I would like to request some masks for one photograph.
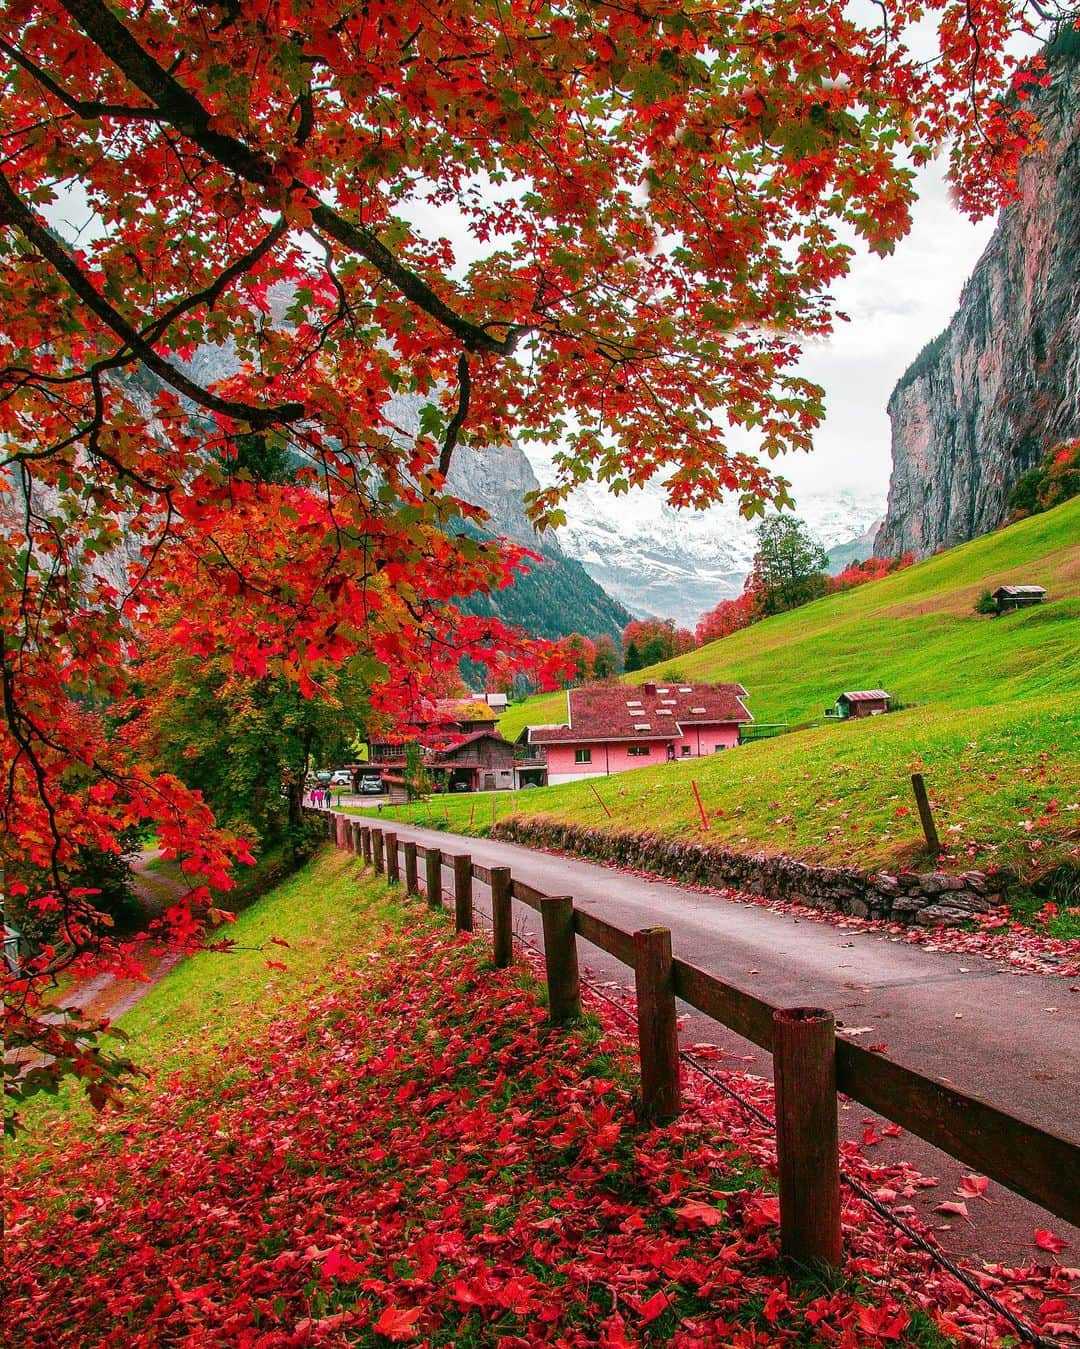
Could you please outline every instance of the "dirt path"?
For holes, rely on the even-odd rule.
[[[1031,1122],[1080,1142],[1080,989],[1074,979],[1024,974],[989,958],[932,951],[875,933],[855,933],[592,864],[538,852],[515,844],[461,836],[394,823],[398,836],[470,854],[478,864],[512,866],[515,877],[549,894],[572,894],[579,906],[628,930],[659,924],[671,928],[674,952],[732,984],[779,1004],[828,1006],[860,1044],[887,1043],[888,1057],[949,1082]],[[968,1202],[970,1222],[933,1213],[935,1205],[950,1199],[966,1167],[906,1133],[900,1139],[887,1137],[865,1149],[869,1162],[907,1160],[939,1183],[910,1200],[949,1250],[1012,1263],[1039,1256],[1031,1241],[1035,1230],[1049,1227],[1071,1243],[1066,1264],[1080,1257],[1080,1232],[994,1183],[987,1198]],[[718,1047],[720,1066],[771,1078],[771,1056],[684,1004],[681,1037],[685,1046],[706,1041]],[[632,990],[633,973],[607,954],[583,942],[582,959],[597,982]],[[843,1134],[862,1144],[867,1126],[884,1123],[855,1102],[841,1108]],[[515,906],[515,924],[534,941],[540,940],[539,917],[523,906]]]
[[[122,979],[105,972],[70,988],[57,1005],[60,1009],[77,1011],[89,1020],[107,1019],[113,1021],[138,1004],[182,959],[182,954],[174,950],[161,950],[160,943],[146,938],[140,945],[140,953],[145,979]],[[148,922],[159,915],[188,887],[173,867],[161,863],[160,849],[146,849],[134,859],[132,865],[134,891],[142,904]]]

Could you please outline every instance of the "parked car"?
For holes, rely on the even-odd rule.
[[[333,772],[330,778],[329,785],[333,787],[352,787],[352,775],[348,770],[342,769]]]
[[[366,774],[361,777],[359,784],[359,790],[361,794],[382,794],[383,790],[383,786],[381,776],[377,774]]]

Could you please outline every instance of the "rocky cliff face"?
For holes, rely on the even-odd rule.
[[[1041,120],[1047,149],[1025,161],[1020,174],[1020,199],[1002,212],[996,231],[964,289],[957,313],[946,331],[928,345],[898,383],[890,398],[893,467],[886,520],[874,543],[877,556],[891,556],[911,549],[922,557],[992,529],[1004,520],[1011,487],[1057,442],[1080,434],[1080,35],[1067,32],[1047,52],[1052,83],[1033,104]]]

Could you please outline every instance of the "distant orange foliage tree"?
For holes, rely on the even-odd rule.
[[[685,628],[677,628],[673,619],[647,619],[631,621],[623,631],[623,654],[624,668],[629,671],[649,666],[693,650],[696,644],[694,634]]]
[[[827,585],[827,593],[834,593],[850,589],[893,573],[911,566],[915,560],[914,552],[906,552],[893,558],[881,558],[873,557],[849,564],[840,572],[828,578]]]

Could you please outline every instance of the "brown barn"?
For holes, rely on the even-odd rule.
[[[887,691],[879,689],[843,692],[837,699],[833,709],[826,709],[826,716],[839,719],[861,718],[888,713],[891,696]]]
[[[506,790],[514,786],[514,746],[493,730],[479,730],[467,736],[457,744],[432,754],[425,761],[425,767],[444,791]]]
[[[998,615],[1020,608],[1043,603],[1046,597],[1046,588],[1036,585],[1003,585],[993,592]]]

